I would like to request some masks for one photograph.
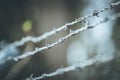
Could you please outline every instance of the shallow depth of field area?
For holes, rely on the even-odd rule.
[[[0,80],[119,80],[120,78],[120,7],[120,0],[1,0],[0,3]]]

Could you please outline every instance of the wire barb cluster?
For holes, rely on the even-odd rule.
[[[93,58],[83,62],[79,62],[72,65],[64,68],[60,68],[53,72],[46,74],[46,73],[41,75],[41,76],[31,78],[31,80],[38,80],[51,77],[58,75],[63,74],[67,72],[74,71],[76,69],[80,68],[80,69],[94,64],[103,63],[110,61],[114,59],[114,57],[110,55],[103,55],[105,56],[101,55],[99,55]],[[97,25],[110,21],[114,20],[120,17],[120,13],[116,13],[118,14],[114,14],[113,16],[107,17],[103,20],[98,22],[99,23],[95,23],[89,26],[86,26],[82,28],[75,30],[74,32],[72,31],[73,32],[68,35],[72,34],[70,35],[75,34],[84,30],[91,28],[93,28]]]

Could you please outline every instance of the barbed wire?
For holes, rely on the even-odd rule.
[[[45,39],[63,30],[66,30],[68,27],[80,22],[81,22],[90,17],[97,16],[101,13],[106,11],[109,10],[113,9],[115,6],[120,5],[120,1],[114,3],[112,3],[107,7],[104,8],[99,10],[95,10],[91,13],[83,17],[81,17],[69,23],[67,23],[64,25],[60,27],[49,32],[47,32],[40,36],[36,37],[29,36],[25,37],[18,41],[16,41],[13,43],[11,44],[13,45],[17,47],[17,46],[21,46],[25,44],[27,42],[31,41],[35,43],[40,42],[40,41]]]
[[[108,54],[106,55],[99,55],[93,58],[83,62],[79,62],[72,65],[64,68],[60,68],[53,72],[47,74],[47,73],[40,75],[42,76],[34,77],[35,78],[31,77],[30,80],[39,80],[45,78],[53,77],[54,76],[63,74],[67,72],[74,71],[74,70],[83,68],[97,63],[102,63],[110,61],[114,59],[114,57],[112,55]],[[120,17],[120,13],[118,13],[112,16],[107,17],[103,20],[93,24],[91,26],[87,25],[84,27],[75,31],[75,32],[72,33],[75,34],[76,34],[78,30],[78,33],[82,28],[82,31],[88,29],[93,28],[97,25],[110,21],[114,20]],[[71,32],[70,34],[72,35]],[[27,79],[29,79],[28,77]]]
[[[34,51],[28,52],[25,53],[19,56],[12,58],[16,61],[18,61],[20,59],[27,58],[25,57],[31,56],[37,53],[38,52],[49,49],[55,46],[60,43],[62,43],[67,39],[72,36],[79,33],[79,32],[84,31],[84,30],[93,28],[97,25],[110,21],[114,20],[120,17],[120,13],[117,13],[117,14],[107,17],[103,20],[98,22],[91,25],[86,24],[86,26],[79,29],[73,31],[69,33],[69,34],[64,37],[57,39],[59,40],[51,44],[49,44],[40,48],[36,48]]]
[[[112,3],[108,6],[110,7],[106,7],[102,9],[93,11],[92,13],[85,16],[81,18],[81,17],[77,19],[76,20],[71,22],[72,23],[68,23],[62,26],[57,29],[53,30],[49,32],[47,32],[41,36],[37,37],[32,37],[30,36],[23,38],[19,41],[14,41],[16,42],[9,44],[15,46],[17,46],[15,47],[20,46],[29,41],[35,42],[35,43],[47,38],[50,36],[52,36],[52,35],[57,33],[61,31],[62,30],[66,29],[70,26],[80,22],[82,21],[86,21],[84,20],[90,17],[97,16],[98,16],[99,13],[109,10],[113,9],[114,7],[120,4],[120,1],[117,2],[113,3]],[[98,25],[105,22],[116,19],[117,18],[120,16],[119,12],[118,14],[117,14],[113,17],[114,16],[106,18],[102,21],[101,21],[90,26],[89,24],[89,27],[86,23],[86,26],[81,28],[74,31],[70,31],[70,34],[66,35],[66,36],[61,38],[57,41],[51,44],[49,44],[40,48],[36,48],[34,51],[28,52],[23,53],[23,54],[16,57],[9,57],[8,59],[4,60],[4,64],[6,61],[12,60],[17,61],[20,59],[27,58],[25,57],[31,56],[37,53],[38,52],[45,50],[46,50],[53,47],[58,44],[63,42],[68,38],[71,36],[76,34],[87,29],[92,28],[96,25]]]
[[[76,70],[77,69],[81,69],[88,66],[95,64],[98,64],[107,62],[112,60],[115,58],[113,56],[108,54],[109,55],[99,55],[93,58],[82,62],[78,62],[70,66],[64,68],[60,68],[53,72],[46,74],[46,73],[41,75],[41,76],[36,77],[32,78],[34,77],[30,77],[30,80],[38,80],[51,77],[58,75],[64,74],[64,73]],[[25,79],[28,80],[29,80],[29,78]]]
[[[42,74],[41,76],[33,78],[30,79],[33,80],[39,80],[45,78],[52,77],[58,75],[63,74],[67,72],[73,71],[78,68],[85,68],[83,67],[91,65],[96,62],[95,61],[94,59],[89,59],[91,60],[86,61],[82,63],[83,62],[74,64],[71,66],[69,66],[64,68],[60,68],[58,69],[54,72],[52,72],[48,74]]]
[[[68,26],[69,26],[82,21],[86,19],[87,18],[94,16],[98,16],[98,14],[107,10],[110,10],[116,6],[120,4],[120,1],[119,1],[115,3],[112,3],[108,6],[110,7],[106,7],[100,10],[96,10],[92,12],[92,13],[87,15],[87,16],[80,18],[79,18],[74,21],[70,23],[68,23],[65,25],[59,28],[52,31],[46,33],[41,36],[37,37],[38,38],[32,37],[28,37],[24,38],[20,41],[14,42],[13,44],[17,46],[20,44],[18,43],[23,44],[28,41],[30,41],[30,40],[34,42],[41,41],[41,40],[46,38],[52,35],[53,34],[54,34],[66,28],[68,28]],[[66,36],[61,38],[57,41],[54,43],[49,45],[49,44],[46,46],[40,48],[36,48],[35,50],[31,52],[27,52],[21,55],[11,59],[14,59],[15,61],[19,61],[17,60],[22,59],[28,56],[30,56],[36,54],[36,53],[50,48],[58,44],[59,43],[65,42],[64,41],[64,40],[75,34],[77,34],[79,32],[91,27],[92,26],[88,26],[86,27],[82,27],[82,28],[77,30],[73,32],[73,31],[69,34]]]
[[[113,9],[115,6],[120,5],[120,1],[119,1],[115,3],[112,3],[108,6],[110,7],[105,7],[104,9],[98,10],[93,11],[90,15],[89,13],[88,15],[81,18],[81,17],[77,19],[76,20],[66,24],[60,27],[49,32],[44,33],[42,36],[34,37],[28,36],[24,38],[23,38],[19,41],[14,41],[16,42],[9,44],[12,45],[13,45],[17,47],[23,45],[27,42],[31,41],[35,43],[38,42],[39,42],[44,39],[48,38],[48,37],[53,35],[61,31],[62,30],[66,29],[70,26],[85,20],[86,19],[90,17],[96,16],[100,15],[98,14],[101,13],[105,11]],[[4,61],[12,60],[17,61],[19,60],[27,57],[30,56],[37,54],[37,52],[38,52],[49,49],[59,44],[64,42],[65,40],[74,35],[77,34],[82,31],[93,28],[97,25],[110,21],[114,20],[120,17],[120,13],[117,13],[117,14],[110,16],[107,17],[103,20],[98,22],[91,25],[86,24],[85,26],[79,29],[73,31],[69,31],[71,32],[67,35],[58,39],[59,40],[51,44],[49,44],[40,48],[36,48],[34,51],[23,53],[23,54],[16,57],[12,57]],[[109,61],[113,59],[114,59],[114,57],[109,55],[109,59],[107,55],[107,59],[105,55],[105,57],[101,56],[96,56],[96,57],[83,62],[79,62],[72,65],[64,68],[60,68],[53,72],[47,74],[43,74],[40,76],[33,78],[34,77],[30,77],[30,80],[36,80],[45,78],[54,76],[65,73],[71,71],[73,71],[78,68],[84,68],[84,67],[92,65],[98,62],[105,62]],[[103,57],[105,59],[102,61]],[[102,59],[100,59],[101,57]],[[27,79],[29,79],[28,77]]]

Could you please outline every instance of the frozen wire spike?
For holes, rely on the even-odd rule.
[[[74,31],[70,29],[69,32],[70,33],[72,33]]]
[[[53,48],[49,45],[51,44],[48,44],[46,45],[48,49]]]
[[[72,33],[70,34],[74,33],[74,30],[71,30],[70,28],[69,33]],[[73,34],[73,37],[74,36],[77,34]]]
[[[66,26],[64,30],[66,31],[67,30],[69,26],[67,28]]]
[[[28,78],[25,79],[27,80],[31,80],[33,76],[33,74]]]

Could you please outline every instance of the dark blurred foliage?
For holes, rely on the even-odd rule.
[[[27,0],[11,0],[13,1],[7,0],[1,0],[0,3],[0,40],[3,40],[12,41],[11,34],[13,34],[13,33],[15,34],[19,34],[19,32],[15,32],[15,31],[12,33],[10,32],[13,31],[14,27],[16,29],[21,29],[19,28],[21,24],[24,19],[24,13],[23,15],[24,11],[24,8],[27,6],[25,5],[27,2]]]

